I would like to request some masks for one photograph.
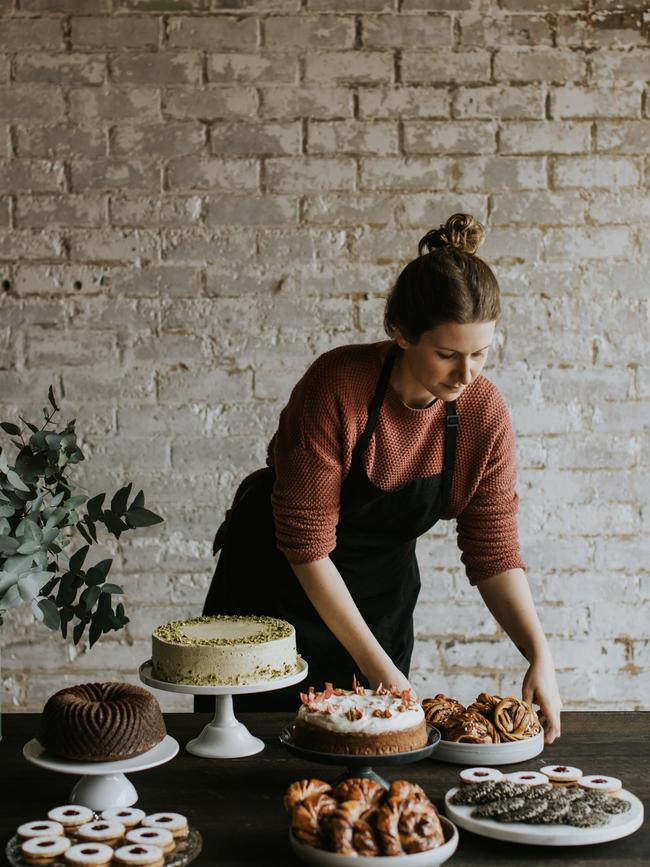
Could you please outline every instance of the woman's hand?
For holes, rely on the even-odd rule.
[[[400,692],[407,689],[411,689],[411,695],[416,698],[415,692],[405,675],[394,665],[387,655],[385,661],[377,665],[372,667],[372,670],[364,671],[364,674],[368,680],[370,686],[374,691],[381,683],[386,689],[394,685]]]
[[[545,732],[545,743],[552,743],[555,739],[560,737],[561,732],[560,713],[562,705],[557,684],[553,662],[550,656],[546,656],[534,660],[530,665],[523,680],[522,691],[523,700],[531,704],[536,703],[541,710]]]

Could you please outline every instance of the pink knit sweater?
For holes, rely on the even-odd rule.
[[[277,472],[272,501],[278,546],[292,563],[307,563],[327,556],[335,549],[341,484],[349,471],[353,449],[366,424],[368,408],[379,377],[383,357],[390,342],[345,346],[325,353],[314,362],[294,388],[269,446],[268,462]],[[458,542],[466,572],[472,584],[511,568],[525,568],[518,545],[515,446],[507,408],[495,385],[481,375],[457,399],[457,411],[460,417],[455,467],[449,505],[442,518],[456,518]],[[375,432],[362,459],[369,479],[378,487],[387,491],[412,479],[440,473],[443,466],[445,405],[440,399],[422,410],[406,406],[389,384]]]

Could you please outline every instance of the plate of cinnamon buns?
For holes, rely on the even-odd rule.
[[[488,763],[507,764],[520,762],[537,756],[544,749],[544,731],[534,708],[528,703],[512,696],[502,698],[482,691],[467,707],[457,700],[442,694],[421,700],[427,723],[435,727],[441,732],[442,738],[432,758],[442,761],[471,765]]]

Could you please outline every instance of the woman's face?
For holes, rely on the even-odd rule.
[[[396,341],[403,351],[400,367],[396,379],[396,386],[404,402],[415,407],[428,405],[434,397],[446,401],[456,400],[466,388],[482,371],[494,335],[495,321],[463,324],[453,323],[441,324],[423,333],[417,343],[410,343],[397,331]]]

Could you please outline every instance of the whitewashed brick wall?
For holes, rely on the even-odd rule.
[[[66,644],[16,609],[1,632],[4,710],[35,709],[63,684],[112,677],[135,681],[155,624],[199,613],[213,567],[210,540],[240,477],[260,465],[288,390],[315,356],[334,345],[379,339],[384,294],[424,232],[456,210],[471,211],[489,227],[484,256],[494,265],[504,292],[504,313],[488,372],[509,401],[518,438],[522,544],[540,613],[556,656],[567,708],[650,708],[649,467],[648,307],[650,90],[650,22],[637,1],[588,0],[0,0],[0,417],[39,411],[50,382],[63,394],[64,415],[77,417],[88,459],[81,477],[92,493],[133,481],[167,522],[111,547],[131,622],[89,651]],[[424,588],[418,608],[414,682],[422,693],[440,689],[467,700],[482,688],[505,693],[519,688],[523,663],[495,624],[461,570],[451,526],[441,525],[419,544]],[[189,707],[186,701],[164,699],[165,707]]]

